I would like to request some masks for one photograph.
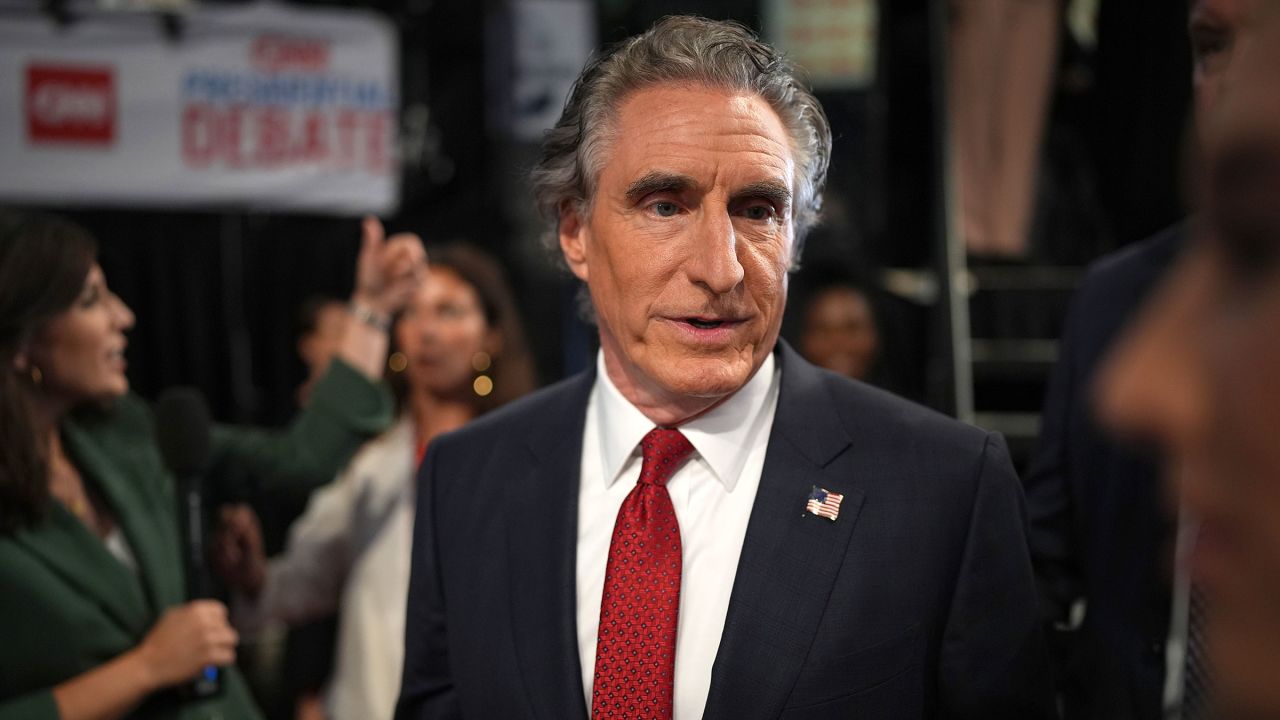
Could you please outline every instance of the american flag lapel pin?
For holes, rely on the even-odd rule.
[[[834,493],[814,485],[805,506],[806,512],[827,519],[832,522],[836,521],[838,517],[843,494]]]

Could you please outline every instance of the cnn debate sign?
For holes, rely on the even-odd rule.
[[[299,10],[265,3],[246,6],[207,6],[187,15],[181,40],[168,41],[149,18],[90,18],[61,30],[40,16],[0,19],[0,176],[0,199],[23,202],[311,210],[338,214],[391,211],[397,203],[399,180],[396,146],[398,55],[394,30],[376,15],[359,11]]]

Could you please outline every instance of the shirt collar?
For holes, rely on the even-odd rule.
[[[733,491],[747,459],[747,450],[758,436],[765,419],[772,415],[764,411],[777,400],[778,380],[774,355],[770,353],[750,381],[721,404],[679,428],[727,491]],[[655,425],[624,397],[608,377],[601,351],[597,356],[596,404],[605,486],[612,486],[627,462],[637,451],[639,443]]]

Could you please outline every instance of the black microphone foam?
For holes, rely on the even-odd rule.
[[[156,435],[160,451],[166,465],[176,477],[183,480],[200,476],[206,468],[210,457],[210,413],[204,398],[197,389],[189,387],[176,387],[166,390],[161,396],[156,407]]]
[[[156,438],[162,458],[177,482],[178,510],[184,535],[185,570],[188,595],[193,598],[208,596],[208,584],[204,566],[203,474],[209,462],[211,451],[211,420],[207,404],[199,391],[190,387],[173,387],[162,393],[155,410]],[[194,680],[178,689],[181,694],[197,697],[207,697],[222,691],[220,669],[210,665]]]

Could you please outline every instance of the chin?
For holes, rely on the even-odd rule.
[[[702,358],[678,360],[662,365],[655,376],[672,394],[690,397],[721,398],[736,392],[750,380],[754,365],[736,357],[731,359],[713,358]]]
[[[127,379],[123,379],[113,383],[109,387],[98,393],[96,398],[97,402],[104,404],[109,404],[118,400],[127,395],[130,389],[129,383]]]

